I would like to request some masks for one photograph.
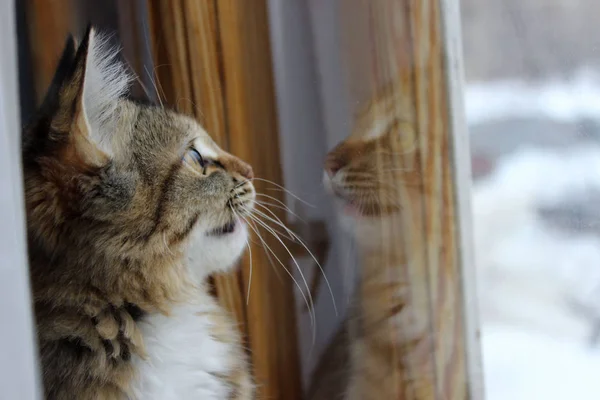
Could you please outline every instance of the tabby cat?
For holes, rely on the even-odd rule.
[[[205,279],[211,273],[228,270],[239,258],[247,242],[247,230],[241,220],[255,204],[252,167],[220,149],[194,120],[172,111],[132,100],[128,94],[131,77],[105,38],[89,27],[78,49],[69,37],[52,84],[38,115],[23,132],[23,149],[29,254],[39,348],[46,399],[253,399],[254,391],[247,360],[235,323],[210,295]],[[185,261],[186,244],[193,231],[204,258],[188,268]]]
[[[360,258],[360,276],[353,308],[348,319],[340,329],[325,352],[314,374],[313,385],[309,390],[309,399],[433,399],[430,386],[419,380],[422,375],[420,359],[426,352],[426,321],[419,316],[427,315],[427,307],[418,297],[410,296],[407,275],[403,272],[408,261],[405,254],[398,250],[398,242],[406,216],[399,191],[404,191],[410,196],[418,196],[420,176],[415,171],[400,164],[416,150],[410,134],[412,127],[406,114],[407,109],[398,90],[390,85],[373,99],[356,117],[353,133],[328,153],[325,163],[324,184],[335,200],[340,222],[357,242]]]

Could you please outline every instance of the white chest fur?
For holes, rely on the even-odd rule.
[[[236,368],[245,363],[240,354],[236,330],[223,316],[223,311],[208,294],[200,292],[188,302],[179,304],[172,309],[169,316],[157,314],[146,317],[139,325],[143,335],[147,354],[147,359],[135,358],[136,374],[132,392],[134,398],[140,400],[227,399],[232,389],[225,378]],[[215,332],[225,333],[225,337],[219,337]],[[216,325],[224,323],[228,326]]]

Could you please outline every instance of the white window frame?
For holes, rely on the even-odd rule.
[[[18,84],[17,63],[17,42],[15,18],[15,5],[13,1],[0,1],[0,52],[3,56],[0,60],[0,182],[2,186],[0,193],[0,394],[1,399],[35,400],[41,398],[39,379],[28,273],[21,159],[21,128],[19,120]]]

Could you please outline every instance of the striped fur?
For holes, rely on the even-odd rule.
[[[416,148],[412,125],[407,117],[410,113],[398,88],[389,87],[384,90],[357,115],[353,134],[329,152],[325,164],[324,184],[335,200],[341,224],[352,234],[357,242],[361,259],[359,283],[356,292],[354,307],[341,332],[334,338],[320,363],[331,365],[327,368],[318,368],[313,378],[312,399],[333,398],[329,386],[344,388],[338,399],[434,399],[434,390],[423,377],[431,377],[432,373],[422,361],[428,357],[430,350],[427,334],[427,305],[422,296],[413,296],[409,283],[415,278],[407,267],[410,261],[400,249],[399,241],[408,240],[401,235],[404,226],[410,222],[411,205],[403,203],[402,199],[419,197],[421,189],[420,176],[411,166]],[[333,382],[328,375],[335,370],[346,382]],[[332,354],[347,364],[332,366],[328,354]],[[339,369],[347,371],[340,375]]]
[[[46,398],[59,400],[74,399],[253,399],[254,392],[246,356],[233,321],[209,294],[204,279],[211,273],[230,269],[245,249],[248,231],[238,217],[253,207],[255,198],[251,166],[220,149],[194,120],[165,109],[126,99],[130,79],[105,40],[90,28],[78,49],[69,38],[48,94],[35,120],[23,132],[23,150],[29,255],[40,354]],[[202,258],[189,267],[185,262],[186,248],[191,235],[195,235]]]

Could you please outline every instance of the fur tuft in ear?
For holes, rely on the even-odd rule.
[[[89,28],[80,48],[87,45],[87,54],[85,64],[85,72],[83,84],[83,108],[89,127],[90,140],[101,150],[107,154],[112,154],[111,144],[112,136],[117,129],[118,117],[118,100],[127,94],[133,78],[126,67],[119,59],[119,49],[112,47],[109,41],[110,37],[96,32],[93,28]]]
[[[110,45],[108,36],[99,34],[90,26],[79,46],[75,49],[76,43],[72,36],[68,38],[54,77],[41,108],[36,116],[26,128],[23,137],[23,151],[27,153],[30,159],[39,154],[61,156],[64,162],[77,162],[81,167],[101,165],[114,155],[112,149],[113,136],[118,127],[120,99],[126,96],[132,80],[132,76],[125,65],[118,59],[119,51]]]

